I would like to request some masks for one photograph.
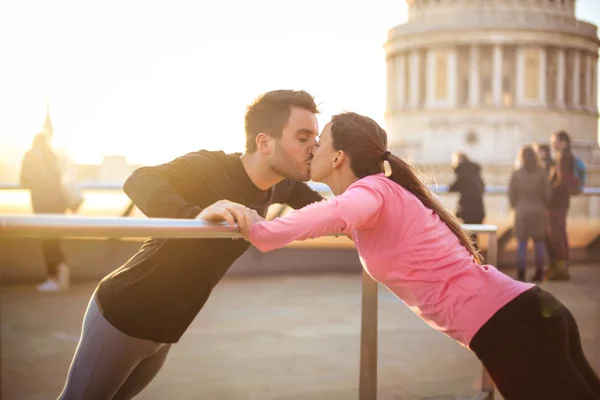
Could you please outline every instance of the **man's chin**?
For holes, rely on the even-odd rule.
[[[289,168],[286,172],[286,169],[274,169],[277,173],[286,178],[295,181],[306,182],[310,180],[310,168],[304,167],[305,168],[290,170]]]
[[[308,172],[306,173],[301,173],[287,174],[283,174],[284,177],[291,180],[302,182],[306,182],[310,180],[310,173]]]
[[[311,178],[310,173],[306,173],[308,174],[304,174],[301,178],[302,179],[297,179],[297,180],[302,182],[306,182],[310,181]]]

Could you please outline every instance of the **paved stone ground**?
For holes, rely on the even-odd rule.
[[[138,399],[214,399],[345,400],[358,398],[359,327],[360,323],[360,275],[338,274],[334,275],[285,275],[249,278],[228,278],[222,282],[180,343],[173,348],[162,371]],[[55,398],[60,391],[79,336],[82,317],[88,300],[95,286],[95,282],[77,284],[63,295],[39,294],[30,286],[2,287],[1,356],[2,399],[36,400]],[[480,365],[472,354],[449,339],[428,327],[386,290],[381,289],[379,310],[379,400],[453,399],[455,395],[473,395],[479,387]],[[581,328],[586,353],[596,370],[600,372],[600,268],[593,266],[573,267],[573,280],[568,283],[552,283],[543,285],[571,308]]]

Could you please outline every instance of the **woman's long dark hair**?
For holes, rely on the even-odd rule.
[[[531,145],[525,145],[520,148],[519,160],[521,165],[526,171],[530,172],[534,172],[541,168],[541,165],[538,157]]]
[[[391,154],[387,150],[387,133],[373,119],[351,112],[334,115],[331,122],[331,130],[334,150],[343,150],[349,157],[351,170],[359,178],[384,172],[384,161],[387,160],[391,169],[390,179],[413,194],[422,202],[424,206],[434,211],[456,236],[464,247],[471,253],[477,263],[482,263],[483,259],[474,246],[471,238],[463,228],[457,218],[436,199],[430,189],[420,180],[418,171],[400,158]]]

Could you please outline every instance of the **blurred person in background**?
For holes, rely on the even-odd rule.
[[[547,144],[543,144],[535,143],[533,147],[538,157],[540,165],[543,167],[546,172],[549,180],[550,173],[555,165],[555,161],[552,157],[552,150],[551,146]],[[554,250],[553,243],[552,239],[549,233],[549,214],[547,208],[546,214],[546,227],[547,231],[545,237],[545,247],[549,262],[551,265],[555,262],[556,256],[556,251]],[[550,190],[550,196],[552,193]],[[549,205],[549,200],[547,206]]]
[[[40,132],[35,136],[30,150],[26,152],[22,162],[20,177],[21,186],[29,189],[32,207],[34,214],[65,214],[69,205],[69,196],[64,186],[57,156],[52,150],[48,136]],[[57,292],[69,288],[69,270],[59,239],[43,239],[41,242],[48,280],[37,286],[38,290],[45,292]]]
[[[534,143],[533,148],[539,160],[540,165],[546,170],[549,175],[550,172],[555,163],[552,157],[552,151],[550,145],[545,144]]]
[[[459,194],[458,207],[455,215],[466,224],[481,224],[485,217],[485,211],[483,201],[483,196],[485,189],[485,185],[481,175],[481,168],[479,164],[472,162],[463,152],[455,152],[452,156],[452,163],[456,176],[455,180],[449,187],[449,192],[456,192]],[[477,249],[479,249],[479,245],[475,234],[470,234]]]
[[[517,254],[517,280],[525,281],[525,275],[527,259],[527,250],[528,240],[532,239],[534,243],[536,269],[532,280],[538,282],[543,279],[545,251],[546,221],[546,209],[550,196],[550,190],[547,171],[539,163],[538,157],[532,147],[526,145],[521,148],[517,163],[518,167],[511,175],[508,192],[509,201],[514,213],[514,235],[518,241]]]
[[[567,230],[567,216],[570,205],[571,188],[576,187],[577,183],[574,174],[575,159],[571,150],[571,138],[565,131],[556,131],[551,134],[551,142],[555,155],[555,163],[550,170],[549,180],[551,188],[551,195],[547,212],[548,237],[552,244],[549,249],[549,267],[546,276],[549,280],[570,280],[570,274],[568,266],[569,258],[569,246]]]

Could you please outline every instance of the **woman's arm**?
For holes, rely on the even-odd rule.
[[[341,195],[308,206],[280,218],[253,224],[249,236],[249,241],[261,251],[265,252],[280,248],[295,240],[304,240],[337,233],[349,235],[355,230],[372,226],[376,220],[383,202],[383,195],[370,185],[358,182]]]

